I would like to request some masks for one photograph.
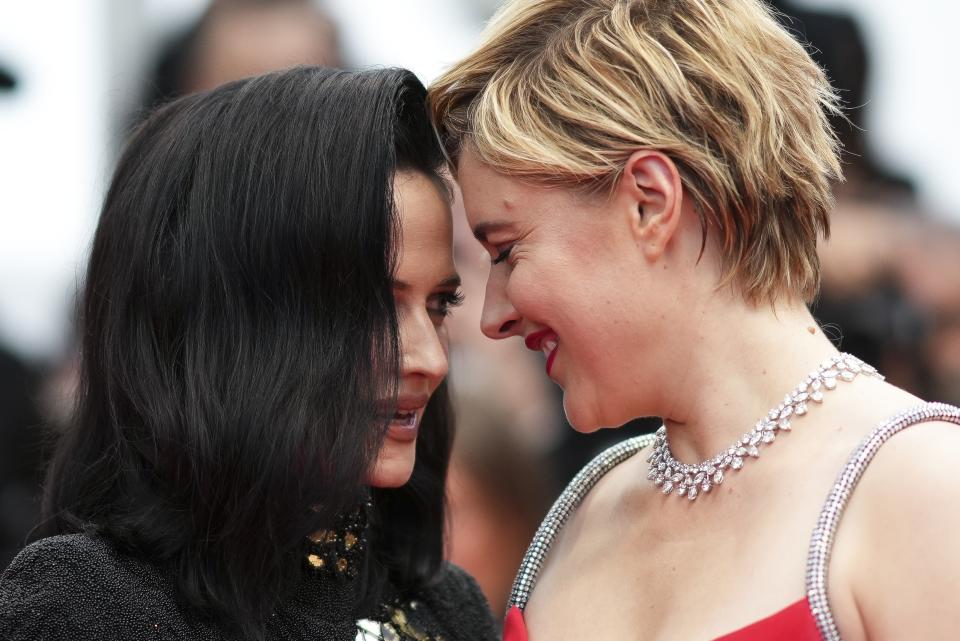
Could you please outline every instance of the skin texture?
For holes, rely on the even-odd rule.
[[[459,285],[452,253],[452,223],[449,205],[441,196],[436,186],[423,174],[412,172],[399,172],[394,180],[394,197],[397,204],[400,224],[400,252],[394,280],[394,297],[398,314],[402,355],[402,374],[397,401],[402,409],[417,411],[418,424],[428,400],[448,372],[448,341],[444,322]],[[409,480],[415,463],[416,439],[397,436],[391,426],[367,482],[374,487],[399,487]]]
[[[549,376],[564,389],[564,408],[574,429],[590,431],[641,416],[663,416],[676,458],[691,463],[709,458],[735,441],[826,357],[836,353],[801,300],[786,293],[774,304],[748,305],[733,287],[723,285],[718,250],[709,232],[701,255],[702,230],[671,159],[656,151],[638,149],[628,160],[612,194],[590,197],[565,189],[532,185],[491,170],[467,146],[457,167],[469,224],[494,260],[487,285],[482,328],[490,338],[549,338],[558,344]],[[803,598],[807,546],[821,506],[850,453],[881,421],[922,401],[884,381],[862,378],[838,388],[761,455],[693,505],[675,496],[663,496],[646,478],[645,456],[632,458],[614,469],[590,492],[554,545],[524,614],[532,641],[620,637],[649,641],[715,639],[772,614]],[[960,551],[948,539],[960,521],[950,506],[960,501],[960,488],[947,477],[960,454],[960,430],[951,425],[930,422],[892,438],[867,471],[840,527],[830,570],[830,599],[844,640],[951,639],[960,627]],[[915,473],[921,484],[903,485]]]

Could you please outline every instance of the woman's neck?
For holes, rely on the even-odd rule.
[[[712,297],[711,302],[702,305],[696,320],[698,340],[685,348],[685,356],[677,361],[676,383],[663,416],[668,432],[671,450],[677,459],[690,463],[701,462],[728,447],[770,410],[808,374],[824,360],[837,353],[803,303],[753,307],[724,297]],[[711,322],[722,317],[725,323]]]

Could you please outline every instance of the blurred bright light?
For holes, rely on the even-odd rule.
[[[51,357],[63,350],[73,297],[113,157],[115,133],[139,98],[134,81],[159,41],[203,12],[206,0],[77,0],[63,3],[5,2],[0,10],[0,60],[20,77],[18,92],[0,96],[0,340],[33,357]],[[804,6],[851,11],[861,22],[873,62],[867,133],[882,160],[917,183],[923,205],[933,213],[960,221],[960,128],[954,119],[959,100],[954,26],[960,22],[960,7],[944,0],[796,0]],[[328,0],[321,3],[339,24],[347,58],[357,66],[394,65],[409,67],[426,82],[475,45],[482,26],[478,17],[489,10],[490,0]]]
[[[26,355],[38,357],[54,355],[63,348],[80,262],[86,251],[101,195],[108,156],[109,129],[106,84],[110,68],[106,54],[106,23],[103,2],[58,2],[56,8],[41,2],[4,2],[0,24],[0,60],[20,79],[16,92],[0,96],[0,337]]]

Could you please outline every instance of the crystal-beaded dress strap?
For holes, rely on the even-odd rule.
[[[940,403],[927,403],[902,413],[880,425],[860,444],[849,459],[834,485],[822,510],[812,536],[808,556],[806,582],[808,602],[823,641],[842,641],[829,603],[827,589],[829,564],[837,528],[852,493],[867,467],[883,444],[891,437],[902,430],[916,424],[933,421],[945,421],[960,424],[960,408]]]
[[[597,456],[573,478],[555,502],[539,527],[524,557],[514,582],[507,608],[517,607],[522,611],[525,607],[548,552],[560,531],[587,494],[605,474],[622,462],[654,442],[656,434],[649,434],[628,439],[609,448]]]

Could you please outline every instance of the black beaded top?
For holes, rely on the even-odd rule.
[[[226,641],[235,637],[179,603],[173,578],[145,560],[118,553],[105,539],[79,534],[43,538],[24,549],[0,577],[0,638],[4,641],[167,640]],[[495,641],[499,636],[487,604],[475,581],[458,567],[447,564],[434,584],[413,594],[397,592],[403,596],[388,608],[390,621],[364,621],[360,632],[347,585],[323,572],[308,573],[295,595],[280,605],[270,619],[268,635],[274,640],[345,641],[380,639],[391,641]]]

